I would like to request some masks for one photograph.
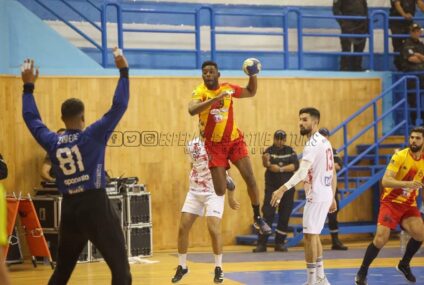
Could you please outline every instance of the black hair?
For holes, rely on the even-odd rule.
[[[75,98],[71,98],[66,100],[62,103],[61,110],[63,120],[64,119],[70,119],[74,118],[79,115],[81,115],[84,111],[84,103],[79,99]]]
[[[424,138],[424,127],[415,127],[411,129],[410,134],[410,135],[415,132],[417,133],[421,133],[421,134]]]
[[[300,115],[304,113],[306,113],[310,115],[310,116],[315,118],[319,120],[318,121],[320,120],[320,113],[318,109],[311,107],[308,107],[300,109],[299,114]]]
[[[285,139],[287,135],[286,134],[283,130],[277,130],[274,134],[274,138],[277,139]]]
[[[207,66],[214,66],[218,71],[218,66],[216,62],[209,60],[204,62],[203,61],[202,68],[202,69]]]

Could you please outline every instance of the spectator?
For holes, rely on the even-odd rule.
[[[409,31],[409,27],[413,24],[412,19],[415,15],[417,4],[421,11],[424,11],[424,4],[423,0],[391,0],[391,7],[389,15],[391,17],[401,17],[405,18],[401,20],[389,19],[389,26],[392,35],[407,34]],[[402,48],[403,43],[406,39],[399,37],[392,37],[392,44],[394,52],[400,52]],[[401,62],[401,56],[395,56],[394,63],[397,69],[400,70],[402,69],[400,62]]]
[[[366,0],[334,0],[333,5],[333,14],[337,16],[368,16],[368,9]],[[341,28],[341,34],[368,34],[368,20],[364,19],[359,20],[341,19],[337,19],[337,20]],[[342,52],[351,52],[353,46],[353,53],[363,53],[366,43],[366,38],[364,37],[357,38],[353,37],[340,37],[341,46]],[[353,56],[349,55],[342,55],[340,62],[340,70],[345,71],[362,71],[362,55]]]
[[[401,50],[400,65],[402,70],[408,72],[413,72],[424,71],[424,44],[420,40],[422,29],[420,25],[415,23],[410,26],[410,37],[406,39],[403,45]],[[408,103],[410,108],[417,108],[416,96],[415,92],[408,93]],[[417,113],[414,109],[410,114],[411,123],[414,125],[416,124]],[[423,74],[419,75],[420,80],[420,89],[424,89],[424,78]],[[415,89],[415,81],[409,80],[408,83],[408,89]],[[424,113],[421,111],[421,118],[423,117]]]
[[[273,145],[266,149],[262,157],[263,165],[266,169],[265,174],[265,195],[262,208],[263,216],[266,222],[271,226],[277,209],[270,204],[272,193],[286,183],[292,176],[299,166],[297,155],[291,147],[286,145],[286,133],[282,130],[277,130],[274,134],[274,138]],[[291,212],[292,212],[295,189],[294,187],[285,192],[278,207],[278,222],[275,234],[275,251],[287,251],[286,241],[288,230],[288,224]],[[257,247],[252,252],[265,252],[268,236],[260,233],[258,237]]]

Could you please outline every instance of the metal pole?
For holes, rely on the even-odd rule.
[[[107,26],[106,15],[108,3],[104,3],[101,8],[101,29],[102,49],[101,51],[102,55],[102,66],[105,67],[106,67],[108,62],[107,55]]]

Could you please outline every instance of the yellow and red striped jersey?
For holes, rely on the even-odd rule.
[[[424,175],[424,159],[423,155],[418,161],[411,156],[409,148],[406,148],[402,150],[395,153],[392,157],[387,169],[392,171],[397,174],[394,179],[404,181],[423,181]],[[381,199],[382,202],[390,202],[402,204],[410,206],[417,206],[416,199],[418,195],[418,189],[414,189],[392,188],[385,187],[382,194]]]
[[[228,142],[233,141],[243,135],[238,128],[234,119],[233,108],[233,97],[239,98],[242,92],[242,88],[239,86],[227,83],[220,84],[219,88],[215,90],[209,90],[203,82],[192,92],[192,100],[206,101],[217,96],[222,92],[232,90],[234,93],[213,104],[208,108],[200,113],[199,114],[199,127],[201,136],[207,141],[214,142]]]

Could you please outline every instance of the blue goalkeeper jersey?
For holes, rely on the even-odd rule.
[[[104,168],[104,161],[106,144],[110,136],[124,114],[127,108],[129,99],[129,88],[128,69],[126,69],[126,77],[121,68],[121,76],[116,88],[111,109],[100,119],[83,130],[73,130],[69,129],[60,135],[51,131],[43,124],[32,93],[33,86],[26,84],[24,88],[23,101],[23,118],[32,135],[43,148],[47,151],[52,163],[52,168],[56,176],[56,181],[59,191],[63,194],[72,194],[82,192],[91,189],[96,189],[105,188],[106,180]]]

